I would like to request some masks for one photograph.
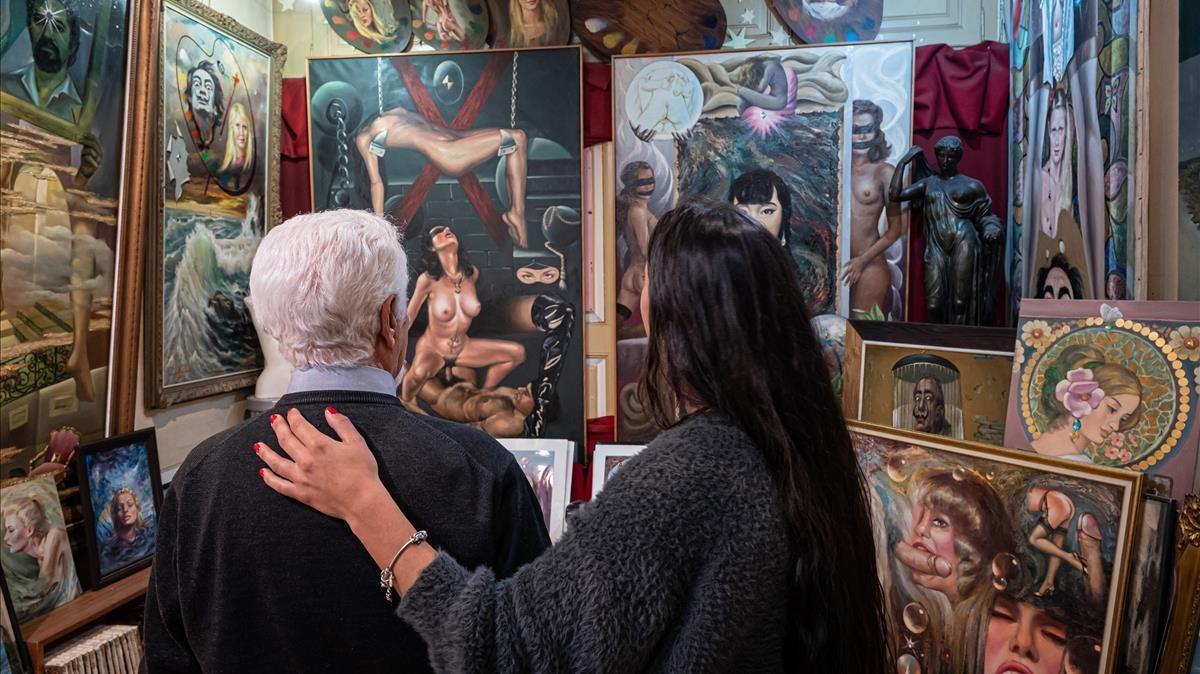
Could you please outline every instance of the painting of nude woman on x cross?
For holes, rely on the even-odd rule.
[[[315,59],[309,61],[313,209],[362,208],[390,217],[404,236],[411,269],[408,366],[398,391],[408,409],[473,425],[497,437],[537,437],[582,441],[583,407],[582,277],[581,198],[581,125],[579,115],[561,112],[580,109],[580,50],[574,47],[443,54]]]

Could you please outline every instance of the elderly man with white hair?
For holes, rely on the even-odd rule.
[[[250,287],[257,318],[295,368],[288,391],[272,411],[216,435],[194,448],[175,476],[161,509],[157,551],[145,611],[146,669],[150,672],[431,672],[423,640],[396,616],[380,585],[381,572],[344,524],[273,492],[259,480],[258,439],[270,437],[271,415],[300,414],[326,431],[325,414],[342,414],[352,420],[374,453],[385,487],[428,535],[428,542],[471,566],[488,566],[507,576],[550,545],[538,502],[516,460],[488,435],[466,426],[408,412],[395,394],[406,347],[407,260],[397,232],[386,220],[365,212],[341,210],[297,216],[270,231],[260,244],[251,272]]]

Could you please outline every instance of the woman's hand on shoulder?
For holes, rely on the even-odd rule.
[[[340,440],[327,436],[308,422],[297,409],[290,409],[285,416],[272,415],[271,425],[280,446],[286,453],[286,458],[263,443],[255,443],[254,450],[267,466],[259,472],[267,485],[277,492],[301,502],[327,515],[350,522],[369,509],[373,499],[387,493],[379,478],[376,459],[350,420],[331,407],[325,409],[325,418]]]

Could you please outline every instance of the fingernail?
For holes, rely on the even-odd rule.
[[[935,564],[935,569],[941,577],[950,577],[952,570],[950,563],[943,558],[938,558]]]
[[[260,477],[261,478],[265,479],[265,469],[259,469],[258,473]]]
[[[279,418],[277,414],[273,414],[271,415],[270,416],[270,424],[274,424],[278,418]]]
[[[255,453],[260,453],[261,451],[259,444],[260,443],[254,443],[252,447],[253,451],[255,451]]]
[[[327,406],[325,410],[327,414],[335,415],[339,415],[338,414],[337,410],[333,407],[331,406]]]

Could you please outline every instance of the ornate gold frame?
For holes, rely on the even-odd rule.
[[[1180,511],[1178,523],[1179,547],[1175,579],[1175,594],[1158,672],[1160,674],[1187,674],[1191,666],[1197,634],[1200,629],[1200,494],[1188,494]]]
[[[152,131],[155,137],[147,139],[146,146],[154,149],[153,164],[146,167],[144,175],[153,177],[153,186],[147,190],[151,205],[146,216],[154,215],[154,227],[146,238],[149,242],[146,258],[148,287],[160,291],[145,293],[145,398],[147,408],[159,408],[253,386],[261,370],[225,375],[196,382],[165,387],[163,383],[163,316],[164,306],[161,289],[164,285],[164,275],[161,263],[164,252],[163,220],[164,216],[162,162],[165,150],[160,127],[165,119],[162,81],[166,66],[160,15],[154,39],[155,54],[150,58],[155,68],[154,78],[146,77],[146,100],[152,100],[156,116]],[[162,5],[185,13],[233,39],[267,55],[270,61],[267,148],[267,177],[264,189],[265,230],[275,226],[282,218],[279,193],[282,75],[287,53],[286,47],[257,34],[229,17],[193,0],[164,0]]]

